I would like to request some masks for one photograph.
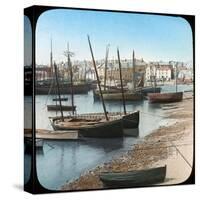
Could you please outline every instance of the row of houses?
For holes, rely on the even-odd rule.
[[[148,83],[148,81],[150,81],[154,80],[161,81],[169,81],[175,78],[175,77],[177,73],[177,78],[182,79],[193,79],[193,72],[192,68],[187,66],[182,63],[178,63],[170,61],[171,62],[151,62],[147,63],[142,59],[136,59],[135,62],[134,69],[133,71],[132,60],[123,60],[121,61],[122,71],[122,76],[123,80],[128,81],[126,82],[132,81],[134,76],[136,80],[138,77],[139,79],[142,75]],[[113,62],[108,62],[107,78],[111,78],[118,80],[119,78],[119,69],[117,61],[111,61]],[[98,69],[98,72],[100,76],[100,78],[104,78],[105,65],[104,65]]]
[[[129,82],[133,80],[133,76],[135,79],[139,79],[143,76],[146,81],[151,81],[156,79],[158,81],[169,81],[175,78],[176,73],[179,79],[188,79],[193,80],[193,68],[189,67],[182,63],[178,63],[170,61],[171,62],[151,62],[147,63],[142,59],[135,59],[134,70],[132,60],[125,59],[121,61],[122,73],[122,77],[124,81]],[[73,65],[73,73],[75,79],[95,79],[95,72],[91,61],[82,61],[80,62],[76,61]],[[118,60],[108,60],[107,67],[107,79],[114,80],[119,80],[119,69]],[[52,76],[52,69],[48,66],[39,66],[38,64],[36,72],[36,78],[40,80],[43,79],[47,79]],[[58,63],[59,73],[60,78],[69,78],[69,71],[67,63],[62,62]],[[105,65],[104,61],[97,61],[97,68],[100,79],[104,79],[105,73]]]

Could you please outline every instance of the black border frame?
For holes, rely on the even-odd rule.
[[[40,15],[46,11],[54,9],[62,9],[83,10],[87,11],[108,12],[124,13],[141,14],[146,14],[164,16],[177,17],[181,17],[185,19],[189,24],[191,28],[192,33],[193,51],[193,86],[194,90],[193,107],[193,131],[194,135],[193,146],[193,167],[190,175],[187,180],[181,183],[177,184],[161,185],[136,187],[132,187],[122,188],[125,189],[143,188],[148,187],[154,187],[171,186],[178,185],[195,184],[195,15],[175,14],[163,13],[145,12],[131,11],[102,9],[84,8],[69,7],[57,6],[53,6],[33,5],[35,6],[28,7],[24,9],[24,16],[28,17],[31,23],[32,31],[32,78],[33,76],[32,85],[32,143],[31,174],[30,178],[27,184],[24,185],[24,190],[33,194],[55,193],[68,192],[94,191],[101,190],[105,190],[122,189],[120,188],[115,188],[109,189],[111,188],[80,190],[69,190],[71,191],[65,190],[50,190],[43,187],[40,183],[37,176],[36,163],[36,159],[35,136],[35,69],[36,65],[35,60],[35,46],[36,26]]]

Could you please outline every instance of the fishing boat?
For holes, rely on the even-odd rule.
[[[74,93],[75,94],[87,94],[90,89],[90,88],[87,83],[74,83],[73,87]],[[49,84],[47,85],[42,85],[44,86],[38,85],[36,85],[36,94],[39,95],[47,95],[49,91],[49,88],[52,86]],[[60,83],[60,92],[61,96],[63,94],[71,94],[70,83]],[[56,86],[54,86],[53,85],[51,94],[57,94],[56,90]]]
[[[128,90],[125,90],[124,96],[125,94],[125,100],[142,100],[143,98],[143,97],[147,96],[148,93],[159,93],[161,92],[161,88],[159,87],[153,88],[155,87],[146,87],[142,88],[137,88],[135,92],[128,92]],[[122,96],[118,89],[106,89],[108,90],[103,90],[102,92],[105,100],[110,101],[122,100]],[[100,100],[100,95],[98,90],[93,90],[93,96],[95,100]]]
[[[61,108],[60,112],[61,110],[61,116],[59,117],[51,117],[49,118],[52,126],[55,130],[78,130],[78,132],[79,136],[88,137],[96,137],[100,138],[115,137],[122,137],[124,133],[124,129],[126,129],[137,128],[139,123],[139,111],[138,111],[134,113],[127,113],[125,107],[125,103],[123,104],[124,106],[124,114],[120,113],[107,113],[104,101],[104,97],[103,97],[96,65],[94,58],[89,36],[88,37],[88,41],[92,57],[92,59],[96,75],[98,85],[101,97],[102,104],[104,112],[105,113],[91,113],[83,115],[74,115],[74,113],[70,116],[65,116],[64,118],[63,113]],[[55,72],[57,71],[56,64],[55,67]],[[121,67],[120,69],[120,79],[121,77]],[[68,54],[69,63],[70,63],[70,58]],[[122,97],[123,95],[123,86],[122,88]],[[59,98],[60,100],[60,94],[59,96],[58,94]],[[121,84],[122,86],[122,82],[121,80]],[[124,103],[124,99],[123,97],[123,101]]]
[[[64,117],[64,121],[61,120],[61,117],[50,117],[50,122],[54,130],[78,130],[78,132],[80,136],[89,137],[119,137],[124,135],[125,134],[130,133],[134,130],[132,129],[138,128],[139,122],[139,111],[136,111],[136,112],[124,114],[120,112],[115,112],[107,113],[108,115],[109,120],[107,122],[104,113],[92,113],[76,115],[72,115],[66,116]]]
[[[165,166],[154,168],[147,169],[141,170],[136,170],[125,172],[105,172],[101,174],[100,175],[100,179],[106,187],[113,188],[125,187],[129,187],[146,186],[160,183],[164,182],[166,175],[166,164]]]
[[[183,97],[183,92],[175,92],[171,93],[151,93],[147,95],[148,100],[152,103],[166,103],[177,102],[182,101]]]
[[[55,105],[47,105],[47,110],[50,111],[59,111],[61,108],[64,111],[72,111],[72,112],[76,111],[76,106],[74,106],[73,101],[73,96],[74,92],[72,95],[72,105],[62,105],[61,101],[68,101],[68,98],[66,97],[61,97],[60,95],[61,93],[61,89],[58,76],[57,67],[55,68],[53,75],[52,84],[50,88],[48,93],[49,95],[51,91],[57,92],[55,93],[60,96],[59,97],[60,98],[53,98],[53,101],[56,101],[56,103]],[[51,42],[51,50],[50,55],[51,67],[53,73],[53,61],[52,44],[52,39]],[[73,84],[72,75],[71,78],[71,82],[70,86],[71,94],[73,91]],[[55,87],[53,91],[52,88],[52,87]],[[57,84],[53,84],[55,81],[56,83]],[[57,103],[57,102],[59,102],[59,106]],[[69,68],[69,63],[68,66]],[[70,68],[71,70],[71,67]]]
[[[124,99],[127,101],[136,101],[141,100],[143,99],[143,95],[140,93],[133,92],[135,93],[129,92],[125,92],[124,95]],[[123,98],[121,93],[119,92],[117,93],[111,93],[103,94],[103,96],[104,100],[109,101],[119,101],[123,99],[121,98]]]
[[[149,100],[149,102],[154,103],[166,103],[177,102],[182,101],[183,97],[183,92],[178,92],[177,75],[178,74],[177,71],[177,67],[178,63],[176,63],[175,67],[176,71],[175,76],[175,92],[165,93],[151,93],[147,95],[147,97]]]
[[[50,111],[59,111],[60,109],[60,105],[47,105],[47,110]],[[62,110],[65,111],[76,111],[76,106],[72,106],[74,107],[67,105],[62,105]]]
[[[105,89],[107,90],[102,90],[102,94],[118,93],[119,93],[119,90],[115,89]],[[99,90],[93,90],[93,96],[95,100],[100,100],[100,94]]]

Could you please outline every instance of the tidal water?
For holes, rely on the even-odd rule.
[[[100,164],[108,161],[131,149],[134,145],[144,137],[160,126],[166,125],[167,123],[171,123],[169,119],[164,118],[164,111],[161,109],[159,104],[151,104],[147,100],[134,102],[126,102],[126,107],[127,111],[131,111],[140,110],[139,138],[129,137],[106,139],[98,139],[92,138],[79,141],[56,141],[44,140],[43,150],[37,151],[36,160],[37,174],[40,182],[45,188],[57,190],[65,183],[79,177],[82,174],[88,170],[91,169]],[[56,112],[48,112],[46,108],[46,104],[56,104],[52,100],[53,96],[39,95],[36,98],[36,127],[44,129],[52,129],[48,119],[49,116],[56,116]],[[100,101],[94,101],[92,90],[87,95],[74,95],[74,103],[77,107],[77,113],[103,112],[102,105]],[[119,111],[123,112],[123,107],[121,102],[106,102],[106,108],[108,112]],[[192,85],[182,85],[178,87],[178,91],[192,90]],[[175,86],[164,86],[161,92],[175,91]],[[64,95],[69,98],[69,100],[63,104],[71,105],[70,104],[70,95]],[[25,157],[26,160],[30,159],[30,156],[26,154]],[[25,104],[27,104],[29,100],[25,98]],[[61,115],[58,112],[57,115]],[[26,176],[24,180],[27,180]]]

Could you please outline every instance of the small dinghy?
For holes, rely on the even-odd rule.
[[[136,170],[125,172],[105,172],[100,175],[100,179],[106,187],[113,188],[125,187],[129,187],[146,186],[155,184],[163,182],[166,176],[166,164],[165,166],[154,168],[147,169],[141,170]]]

